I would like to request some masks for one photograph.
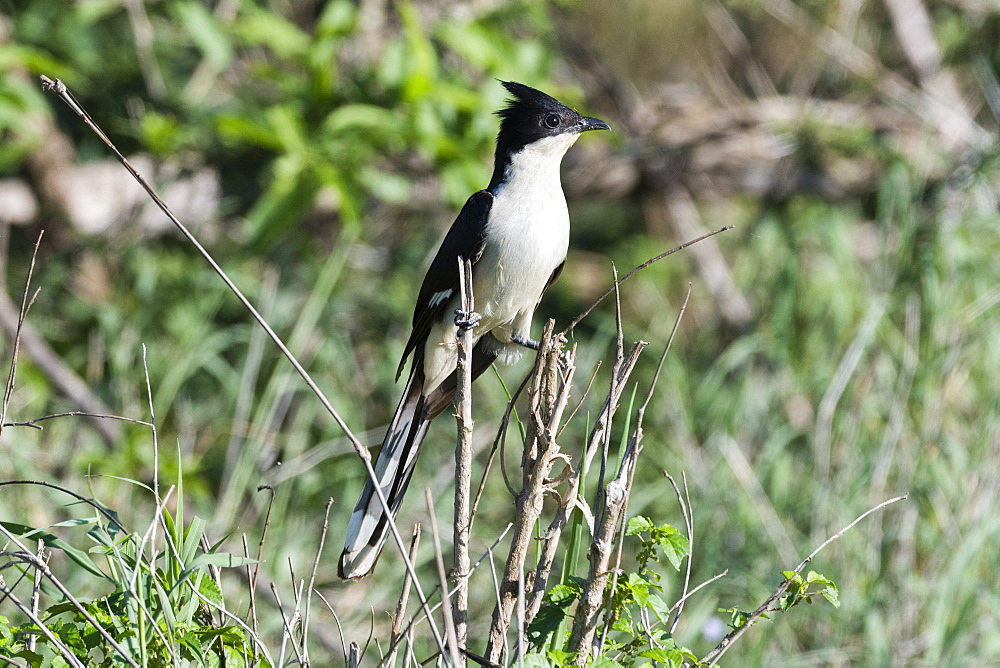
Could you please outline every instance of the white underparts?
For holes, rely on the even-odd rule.
[[[489,332],[504,345],[497,351],[500,361],[512,361],[520,356],[520,347],[510,342],[513,336],[529,338],[532,316],[552,274],[565,260],[568,248],[570,222],[559,171],[562,157],[578,137],[578,133],[567,133],[535,141],[513,156],[506,172],[506,181],[497,189],[486,227],[486,242],[481,256],[474,269],[473,292],[476,311],[483,319],[472,331],[475,342]],[[456,367],[456,327],[449,317],[433,327],[425,345],[425,393],[434,390]],[[445,311],[448,315],[458,306],[459,296],[442,291],[432,296],[431,301],[451,299]]]

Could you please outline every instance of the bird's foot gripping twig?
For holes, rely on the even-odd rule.
[[[515,336],[511,336],[511,341],[516,344],[537,351],[540,349],[540,342],[529,337]],[[559,354],[559,363],[562,368],[568,368],[570,361],[571,353],[563,349]],[[554,347],[562,347],[569,341],[563,334],[559,333],[552,336]]]
[[[474,311],[465,311],[461,309],[455,309],[454,314],[455,314],[454,323],[459,329],[464,331],[473,328],[479,324],[482,319],[482,315]]]

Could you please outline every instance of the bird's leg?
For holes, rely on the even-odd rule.
[[[482,318],[481,314],[474,311],[467,312],[461,309],[454,309],[454,324],[460,329],[464,331],[472,328],[479,324]]]
[[[522,337],[514,334],[511,338],[511,342],[516,344],[533,350],[538,351],[540,347],[540,342],[529,337]]]
[[[514,343],[536,351],[540,349],[540,342],[529,337],[524,337],[516,335],[512,335],[511,340]],[[568,339],[562,334],[553,335],[553,340],[558,344],[564,344],[568,342]]]

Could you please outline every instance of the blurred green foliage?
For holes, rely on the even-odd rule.
[[[1000,398],[997,277],[1000,273],[995,147],[954,158],[921,133],[924,150],[907,152],[892,137],[899,127],[824,124],[807,120],[777,127],[801,163],[877,174],[861,188],[834,197],[794,190],[768,198],[721,192],[697,202],[706,225],[736,224],[717,243],[753,313],[743,326],[727,323],[690,253],[653,265],[621,290],[626,337],[663,342],[689,280],[695,291],[645,422],[645,450],[629,512],[681,526],[660,470],[688,474],[696,527],[691,545],[696,582],[730,568],[730,575],[689,600],[676,642],[700,655],[712,644],[701,626],[722,610],[751,610],[779,584],[776,575],[870,506],[905,491],[911,499],[857,527],[825,552],[815,567],[838,583],[840,610],[817,606],[752,630],[726,658],[741,664],[966,665],[1000,658],[1000,591],[991,578],[998,538]],[[723,49],[711,40],[698,1],[617,12],[615,3],[514,0],[491,5],[414,2],[96,1],[71,3],[0,0],[0,176],[37,180],[38,149],[55,130],[69,137],[81,164],[106,152],[72,114],[39,91],[36,76],[61,77],[126,154],[144,151],[186,173],[209,165],[221,175],[222,197],[210,235],[212,251],[317,377],[349,424],[374,444],[398,399],[393,379],[420,271],[465,196],[486,184],[502,91],[493,78],[523,80],[582,106],[583,94],[549,81],[596,76],[605,64],[623,85],[653,98],[661,81],[704,82],[725,67],[724,94],[758,93],[762,69],[778,94],[849,102],[864,110],[883,103],[872,75],[858,76],[815,47],[828,24],[846,32],[887,71],[911,78],[880,3],[809,2],[799,7],[817,27],[812,39],[773,19],[775,2],[721,4],[746,37],[745,51]],[[269,484],[275,491],[264,567],[280,582],[290,558],[301,571],[311,561],[323,502],[334,495],[333,526],[317,581],[344,618],[348,641],[367,637],[368,605],[389,610],[397,593],[399,565],[385,557],[379,583],[340,585],[334,581],[333,556],[361,479],[361,468],[334,427],[207,267],[179,240],[135,231],[88,237],[73,232],[56,206],[45,201],[31,226],[5,229],[8,293],[18,295],[38,228],[47,229],[35,283],[43,287],[28,322],[117,414],[148,420],[143,344],[161,440],[180,449],[159,459],[161,476],[172,480],[184,469],[186,500],[206,519],[212,539],[248,532],[251,545],[261,538]],[[138,512],[148,502],[111,476],[150,480],[155,459],[146,428],[127,425],[111,452],[81,421],[47,421],[44,432],[6,429],[0,442],[4,477],[59,479],[76,490],[91,483],[110,507]],[[570,197],[575,230],[566,275],[547,297],[540,314],[566,322],[610,281],[610,260],[624,270],[676,244],[648,209],[649,183],[632,190]],[[957,3],[929,3],[935,38],[964,90],[976,91],[975,118],[994,135],[1000,11]],[[9,412],[15,420],[74,408],[31,359],[22,356]],[[449,504],[451,425],[438,421],[416,476],[441,493],[442,518]],[[581,372],[612,354],[614,310],[605,304],[577,329]],[[56,523],[61,502],[35,489],[18,497],[0,494],[0,518],[35,527]],[[509,515],[503,483],[490,479],[475,549],[485,549]],[[477,429],[485,441],[503,410],[504,391],[486,375],[476,394]],[[639,164],[649,148],[620,135],[620,154]],[[577,441],[597,407],[586,402],[565,443]],[[601,47],[601,62],[581,66],[577,49]],[[637,373],[641,393],[655,366],[651,357]],[[681,591],[678,581],[662,579],[664,601]],[[524,366],[499,372],[510,386]],[[679,107],[687,91],[679,87],[667,96]],[[653,109],[668,124],[675,108]],[[637,12],[650,21],[633,32]]]

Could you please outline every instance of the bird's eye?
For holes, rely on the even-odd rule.
[[[557,128],[560,124],[561,120],[559,116],[555,114],[550,114],[544,118],[544,122],[547,127],[551,129]]]

